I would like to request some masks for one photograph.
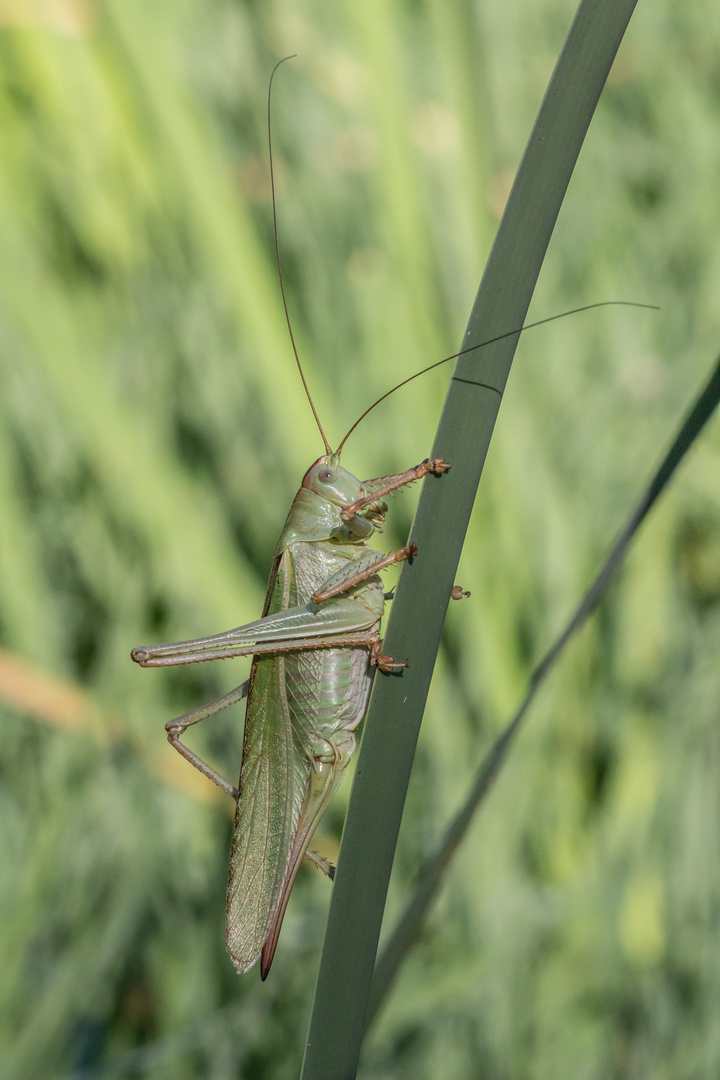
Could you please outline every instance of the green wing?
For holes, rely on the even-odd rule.
[[[284,657],[276,655],[257,659],[254,665],[246,722],[241,776],[229,870],[226,918],[226,934],[228,950],[237,969],[246,972],[259,958],[267,932],[269,920],[282,884],[310,772],[310,764],[295,752],[288,707],[284,689]]]
[[[307,850],[320,818],[332,799],[344,775],[344,771],[355,746],[353,733],[340,731],[333,738],[332,743],[338,759],[332,763],[313,762],[310,768],[302,805],[295,831],[293,843],[275,902],[269,916],[266,939],[263,946],[261,967],[262,979],[266,978],[273,960],[283,919],[291,891],[301,862]]]
[[[226,916],[227,948],[238,971],[247,971],[262,953],[263,979],[269,970],[290,891],[300,863],[320,817],[335,792],[356,742],[350,730],[339,730],[334,714],[361,692],[346,689],[347,672],[352,670],[351,653],[343,649],[313,650],[310,638],[308,651],[255,655],[250,680],[239,790],[229,869]],[[294,556],[285,551],[276,561],[269,584],[264,617],[297,609]],[[319,610],[326,618],[335,614],[340,629],[352,632],[373,627],[379,619],[373,605],[340,597],[328,600]],[[367,669],[367,652],[360,651]],[[321,582],[325,571],[320,565]]]

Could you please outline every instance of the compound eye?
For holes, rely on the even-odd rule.
[[[322,482],[327,483],[333,479],[333,472],[329,469],[322,469],[318,475],[318,479]]]

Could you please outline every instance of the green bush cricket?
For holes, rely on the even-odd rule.
[[[135,648],[131,658],[144,667],[168,666],[250,654],[253,658],[249,679],[229,693],[166,724],[169,741],[187,760],[237,801],[229,870],[226,917],[226,945],[237,971],[246,972],[260,957],[262,979],[269,973],[288,899],[302,858],[306,855],[332,877],[334,868],[308,847],[321,816],[336,791],[355,746],[354,730],[365,714],[375,667],[388,671],[406,666],[381,653],[379,633],[385,598],[378,571],[417,554],[414,544],[386,556],[375,551],[365,543],[382,524],[387,507],[382,496],[430,473],[441,475],[450,467],[439,458],[403,472],[361,482],[340,466],[340,454],[348,435],[333,453],[306,385],[288,317],[288,327],[300,375],[327,452],[307,470],[276,547],[262,617],[255,622],[205,639]],[[247,704],[240,779],[237,790],[179,740],[186,729],[246,697]],[[271,141],[270,160],[276,252],[278,247]],[[268,98],[268,128],[272,78]]]
[[[375,669],[389,672],[409,665],[382,654],[379,630],[386,598],[378,571],[417,555],[414,543],[386,556],[366,544],[383,522],[387,507],[382,497],[430,473],[440,476],[451,467],[439,457],[402,472],[361,482],[340,466],[341,448],[363,418],[392,392],[418,376],[462,354],[454,354],[407,378],[383,395],[360,416],[334,452],[328,442],[305,381],[291,327],[280,268],[270,125],[270,102],[275,66],[268,91],[268,130],[275,249],[285,316],[300,376],[326,451],[306,472],[276,547],[261,619],[208,638],[133,648],[131,658],[143,667],[170,666],[223,658],[253,656],[249,679],[225,695],[165,724],[169,741],[179,753],[236,801],[226,906],[226,942],[237,972],[247,972],[260,957],[263,980],[270,970],[290,892],[304,855],[332,878],[335,868],[308,847],[321,816],[334,796],[355,747],[354,731],[365,714]],[[183,731],[245,698],[247,702],[240,779],[236,789],[180,741]],[[456,585],[452,598],[468,594]]]
[[[337,789],[355,745],[354,731],[365,713],[375,665],[385,672],[405,666],[380,653],[379,627],[385,599],[378,571],[417,553],[412,545],[385,557],[365,544],[382,521],[386,508],[381,496],[430,472],[440,475],[449,467],[440,460],[428,461],[404,473],[362,483],[341,467],[338,454],[330,452],[317,460],[306,473],[276,547],[262,619],[222,634],[190,642],[135,648],[131,657],[143,666],[163,666],[252,654],[250,679],[224,696],[167,724],[169,742],[188,760],[237,801],[228,883],[226,933],[228,950],[238,971],[247,971],[261,955],[262,978],[269,972],[289,894],[318,821]],[[237,791],[179,741],[186,728],[244,698],[248,697],[240,779]],[[312,852],[311,861],[323,864]]]

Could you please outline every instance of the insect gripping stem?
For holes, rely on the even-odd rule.
[[[286,321],[299,373],[327,453],[310,466],[296,495],[277,544],[262,614],[252,621],[212,636],[135,648],[131,658],[144,667],[171,666],[229,657],[252,656],[249,681],[165,725],[169,741],[178,753],[237,802],[228,878],[226,936],[229,954],[238,973],[247,971],[260,959],[262,979],[269,973],[290,891],[318,823],[338,787],[355,747],[355,730],[365,714],[375,668],[395,674],[409,663],[381,653],[380,630],[386,596],[378,571],[420,554],[414,541],[390,554],[381,553],[367,544],[388,511],[382,496],[431,474],[440,478],[450,466],[438,457],[404,471],[362,481],[340,466],[339,451],[364,417],[394,391],[429,370],[482,346],[473,346],[422,369],[385,393],[360,416],[333,455],[308,389],[292,331],[280,266],[270,118],[272,79],[279,65],[275,65],[268,92],[268,135],[276,261]],[[236,785],[227,781],[180,740],[186,729],[247,698],[239,779]],[[519,328],[498,336],[493,341],[522,332]],[[327,863],[315,855],[312,860],[327,870]]]

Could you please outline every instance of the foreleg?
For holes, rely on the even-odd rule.
[[[450,469],[450,465],[440,458],[431,460],[427,459],[417,466],[402,473],[394,474],[366,482],[364,486],[371,487],[377,484],[383,485],[374,490],[368,495],[343,508],[341,512],[341,517],[344,521],[348,521],[362,508],[380,499],[386,494],[415,481],[430,473],[441,475]]]

